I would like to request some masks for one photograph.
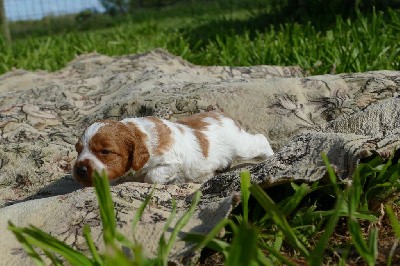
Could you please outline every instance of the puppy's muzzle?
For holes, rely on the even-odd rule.
[[[88,170],[86,166],[79,166],[75,168],[75,175],[82,178],[83,179],[88,179]]]
[[[92,179],[91,174],[92,176],[92,171],[89,169],[88,162],[82,161],[84,162],[76,162],[74,166],[73,173],[74,176],[76,180],[80,182],[84,185],[87,186],[91,186],[92,184]]]

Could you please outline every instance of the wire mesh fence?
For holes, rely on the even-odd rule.
[[[98,0],[3,0],[7,19],[10,21],[33,20],[41,19],[47,16],[57,16],[69,14],[75,14],[80,12],[86,9],[96,9],[100,10],[102,7]]]
[[[118,25],[128,20],[140,21],[142,19],[147,19],[146,15],[141,12],[151,9],[155,12],[153,16],[158,16],[158,12],[161,8],[176,5],[177,9],[173,12],[180,12],[179,5],[183,11],[188,8],[192,10],[191,12],[197,12],[199,8],[203,10],[205,6],[209,5],[224,9],[231,10],[236,6],[245,7],[251,2],[253,8],[281,0],[201,0],[0,0],[0,27],[3,29],[0,33],[0,41],[2,41],[1,35],[5,35],[8,40],[29,37],[43,36],[47,35],[64,33],[76,30],[92,30],[106,28]]]
[[[75,28],[79,28],[79,14],[85,14],[98,13],[104,11],[104,9],[98,0],[0,0],[0,4],[3,9],[3,13],[0,12],[1,22],[0,22],[3,29],[4,36],[8,30],[12,38],[17,38],[28,34],[31,35],[35,35],[47,33],[53,33],[61,31],[71,30]]]

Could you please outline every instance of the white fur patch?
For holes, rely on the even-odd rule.
[[[87,128],[83,136],[82,137],[82,142],[84,146],[86,146],[88,145],[91,138],[98,132],[101,127],[106,125],[106,123],[99,122],[95,122]]]
[[[83,150],[82,151],[79,155],[77,159],[77,161],[82,161],[87,159],[90,160],[95,168],[94,170],[100,171],[107,168],[105,166],[90,150],[89,146],[90,140],[99,130],[102,126],[106,125],[106,123],[96,122],[88,127],[82,137]]]

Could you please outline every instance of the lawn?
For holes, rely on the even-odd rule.
[[[279,11],[266,5],[256,9],[252,6],[229,8],[222,5],[208,3],[209,7],[196,4],[166,8],[157,10],[148,9],[136,12],[132,17],[119,17],[114,20],[107,15],[95,15],[76,18],[81,28],[65,27],[65,31],[61,30],[63,21],[53,19],[55,27],[49,29],[50,35],[46,35],[40,27],[49,24],[48,19],[33,27],[32,23],[26,25],[32,26],[29,37],[18,32],[11,45],[0,39],[0,74],[15,68],[21,68],[30,70],[41,69],[52,71],[62,68],[77,55],[93,51],[110,56],[139,53],[161,47],[196,64],[205,65],[223,65],[244,66],[265,64],[270,65],[298,65],[312,74],[341,73],[400,68],[400,43],[398,39],[400,32],[400,11],[395,10],[360,12],[349,18],[330,16],[330,20],[311,17],[309,20],[292,18],[286,11]],[[23,26],[19,25],[11,25],[16,31]],[[89,31],[95,24],[97,29]],[[69,16],[66,24],[71,25]],[[113,27],[102,28],[108,25]]]

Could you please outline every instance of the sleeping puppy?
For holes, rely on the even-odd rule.
[[[233,160],[249,160],[255,158],[264,158],[274,154],[266,137],[260,134],[254,135],[247,133],[236,124],[234,120],[220,112],[212,111],[194,115],[174,122],[154,117],[128,118],[121,121],[107,120],[96,122],[87,128],[76,145],[78,156],[73,168],[73,175],[78,181],[87,186],[92,185],[92,176],[95,171],[100,172],[104,170],[111,182],[133,171],[134,170],[133,180],[143,182],[165,184],[189,182],[201,183],[211,178],[216,171],[227,169]]]

